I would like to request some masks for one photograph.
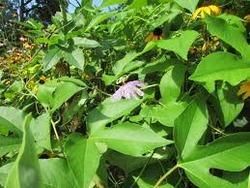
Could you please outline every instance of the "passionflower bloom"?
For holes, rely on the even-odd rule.
[[[207,15],[211,15],[216,16],[220,15],[222,11],[221,8],[215,5],[210,5],[208,6],[204,6],[197,9],[195,11],[192,16],[192,20],[193,19],[199,18],[197,17],[203,18]]]
[[[245,81],[247,82],[242,83],[238,92],[237,95],[240,95],[238,96],[242,95],[243,100],[248,99],[246,98],[250,97],[250,81]]]
[[[149,33],[147,37],[145,38],[145,42],[147,42],[159,40],[163,38],[163,30],[160,28],[158,27],[154,29],[153,32]]]
[[[122,98],[129,99],[137,98],[144,95],[144,93],[141,89],[144,85],[144,83],[138,80],[134,80],[136,81],[131,81],[126,83],[119,88],[112,96],[112,99],[117,100],[121,100]]]

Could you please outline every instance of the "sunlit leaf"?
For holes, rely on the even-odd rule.
[[[185,73],[186,69],[184,65],[178,64],[180,65],[177,65],[168,70],[162,78],[160,83],[161,101],[166,105],[170,104],[168,103],[176,102],[178,98],[179,97],[183,86],[182,85],[184,82]]]
[[[106,128],[105,127],[105,125],[119,118],[124,115],[128,115],[131,111],[142,103],[142,100],[136,100],[138,99],[132,100],[126,100],[124,99],[115,101],[110,98],[108,99],[107,99],[103,102],[97,107],[91,111],[89,113],[87,120],[88,124],[88,128],[91,133],[92,134],[98,130]]]
[[[157,46],[166,50],[172,51],[183,58],[183,59],[187,60],[187,56],[189,49],[190,48],[192,44],[198,36],[199,35],[198,32],[192,30],[188,30],[182,32],[173,38],[165,40],[161,40],[157,42]]]
[[[125,3],[128,1],[126,0],[104,0],[101,6],[102,7],[106,7],[111,5],[115,5]]]
[[[19,148],[22,142],[22,139],[18,137],[8,136],[1,136],[0,134],[0,157],[1,157],[6,154],[10,152],[13,152],[18,151]]]
[[[223,187],[234,188],[238,185],[230,182],[217,176],[212,175],[211,172],[212,169],[218,169],[233,172],[239,172],[247,168],[250,164],[250,158],[248,157],[250,154],[249,148],[250,146],[250,133],[237,133],[227,136],[223,137],[205,146],[200,146],[195,149],[190,155],[179,162],[179,166],[184,169],[190,179],[196,186],[201,187],[207,188],[214,187]]]
[[[97,41],[88,39],[86,38],[78,37],[74,37],[73,40],[75,45],[80,47],[87,48],[95,48],[100,46],[100,45]]]
[[[44,148],[48,150],[51,150],[51,145],[50,134],[51,130],[50,132],[51,127],[50,122],[51,118],[49,114],[48,113],[44,113],[31,121],[31,125],[30,127],[35,140],[37,145]]]
[[[62,54],[61,49],[55,46],[53,48],[49,49],[49,50],[46,54],[43,60],[43,65],[44,71],[46,71],[50,69],[57,64],[62,57],[63,57]]]
[[[114,14],[109,12],[108,13],[104,13],[100,14],[95,17],[93,17],[91,21],[88,26],[87,25],[86,31],[88,31],[92,28],[96,26],[102,22],[109,18]]]
[[[80,187],[87,188],[88,188],[96,172],[98,167],[101,154],[98,149],[96,145],[94,140],[85,138],[78,134],[72,134],[68,139],[65,146],[66,158],[71,169],[72,169],[73,173],[77,180]]]
[[[242,110],[244,105],[243,101],[239,99],[239,98],[236,94],[236,89],[224,86],[225,87],[219,88],[217,90],[217,94],[219,101],[220,106],[222,113],[223,123],[225,127],[230,125],[235,118],[239,115]]]
[[[136,124],[130,123],[122,123],[124,124],[119,124],[111,128],[107,128],[96,132],[92,137],[101,142],[102,142],[106,143],[108,147],[115,150],[128,155],[139,156],[143,154],[151,151],[157,147],[159,147],[167,145],[172,143],[172,141],[166,140],[159,136],[151,130],[143,127]]]
[[[244,31],[242,31],[242,25],[239,26],[233,23],[228,22],[224,19],[228,18],[225,16],[221,18],[217,17],[206,17],[205,21],[207,24],[208,30],[211,34],[216,36],[233,47],[234,48],[239,52],[240,52],[243,57],[250,58],[250,48],[247,42]],[[229,19],[230,21],[230,16]]]
[[[147,106],[142,109],[141,114],[144,117],[148,117],[153,119],[154,120],[158,121],[163,125],[167,126],[168,127],[174,127],[174,122],[177,117],[186,109],[187,105],[187,103],[185,102],[172,102],[174,103],[169,103],[169,104],[165,106],[161,105],[151,106]]]
[[[175,143],[181,158],[187,158],[192,152],[195,149],[198,142],[205,131],[207,127],[208,121],[208,115],[206,110],[206,106],[201,102],[197,102],[195,101],[190,104],[189,105],[181,115],[176,119],[174,131]]]
[[[208,91],[212,92],[214,89],[214,82],[218,80],[226,81],[232,85],[236,85],[242,81],[248,78],[250,73],[250,65],[248,61],[249,60],[242,59],[235,55],[225,52],[217,52],[209,55],[202,59],[202,60],[197,67],[195,71],[191,76],[190,79],[198,82],[205,86],[208,90]]]
[[[23,129],[22,124],[23,126],[23,122],[25,115],[21,110],[11,107],[7,107],[1,106],[0,109],[0,126],[3,127],[7,128],[9,130],[13,131],[17,133],[21,133],[20,131],[24,130]]]
[[[79,186],[76,181],[76,179],[73,174],[73,173],[69,167],[69,166],[66,160],[61,158],[53,158],[49,159],[40,159],[39,161],[42,177],[42,182],[44,187],[54,188],[63,187],[79,187]]]
[[[84,55],[81,49],[79,48],[77,48],[72,51],[68,52],[64,52],[63,56],[66,61],[71,65],[72,65],[81,70],[83,70],[84,66],[85,58],[84,60]]]
[[[42,187],[41,176],[41,174],[37,156],[34,143],[34,139],[31,133],[30,128],[31,115],[27,115],[25,119],[24,126],[24,130],[22,145],[19,152],[18,156],[8,176],[6,183],[6,188],[20,188],[31,187],[35,187],[39,188]]]
[[[182,7],[187,9],[191,12],[193,12],[195,9],[199,1],[200,0],[173,0],[180,5]]]
[[[50,107],[52,112],[56,110],[64,103],[75,94],[81,90],[85,88],[83,88],[84,83],[82,81],[75,79],[68,78],[64,77],[56,80],[47,81],[45,84],[39,85],[37,95],[38,100],[46,107]]]

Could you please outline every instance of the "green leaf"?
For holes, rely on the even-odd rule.
[[[222,178],[227,180],[233,183],[239,187],[246,188],[244,187],[249,187],[250,183],[249,178],[249,169],[247,169],[243,171],[238,173],[224,171],[222,177]]]
[[[94,140],[92,139],[87,139],[83,137],[79,134],[74,134],[70,136],[69,137],[65,145],[65,148],[66,158],[70,167],[72,170],[78,182],[79,186],[85,188],[89,188],[91,182],[96,172],[99,165],[99,161],[101,156],[101,153],[99,152]]]
[[[44,71],[46,71],[50,69],[57,64],[62,57],[62,54],[61,49],[55,46],[52,47],[54,48],[49,49],[44,58],[42,62]]]
[[[104,101],[97,107],[91,111],[90,111],[88,116],[87,119],[87,125],[90,132],[92,134],[98,130],[100,129],[104,129],[106,124],[107,124],[123,116],[124,115],[128,115],[131,111],[142,103],[142,100],[136,100],[138,99],[132,100],[113,100],[109,98]]]
[[[103,130],[98,131],[91,137],[101,142],[104,142],[110,148],[125,154],[135,156],[140,156],[145,153],[149,152],[158,147],[164,146],[172,143],[173,142],[165,139],[164,139],[148,128],[143,127],[136,124],[131,123],[127,122],[127,123],[118,124],[111,128],[107,128]]]
[[[157,72],[164,72],[172,65],[177,64],[175,63],[179,62],[178,60],[173,58],[169,59],[168,59],[164,57],[159,59],[158,59],[155,61],[149,64],[147,64],[142,68],[141,73],[146,75],[147,74]]]
[[[74,175],[68,165],[66,160],[61,158],[53,158],[51,159],[40,159],[39,162],[41,172],[42,176],[42,181],[43,187],[51,188],[66,187],[79,187],[74,176]],[[5,183],[8,175],[10,171],[14,164],[14,162],[12,162],[5,165],[0,168],[0,185],[4,186]]]
[[[249,149],[250,145],[250,133],[237,133],[227,136],[223,137],[205,146],[200,146],[195,149],[190,155],[179,162],[178,166],[184,169],[189,178],[196,186],[204,188],[219,187],[233,188],[237,187],[237,184],[234,184],[224,179],[218,177],[211,174],[210,169],[218,169],[233,172],[239,172],[247,168],[250,164],[250,157],[249,159],[250,151]]]
[[[248,44],[245,35],[243,30],[242,32],[242,26],[236,26],[238,25],[228,23],[225,19],[226,16],[225,16],[221,18],[217,17],[213,17],[207,16],[205,20],[206,24],[207,24],[208,30],[211,34],[216,36],[233,47],[234,48],[239,52],[240,52],[242,56],[249,59],[250,57],[250,48]]]
[[[226,127],[239,115],[243,108],[244,104],[242,100],[239,100],[239,97],[236,95],[237,93],[236,89],[228,86],[229,87],[225,86],[221,88],[218,88],[217,90],[218,102],[219,102],[222,113],[222,115],[224,127]]]
[[[175,37],[167,40],[161,40],[157,42],[157,46],[160,48],[171,51],[175,52],[176,54],[180,56],[184,59],[187,60],[188,51],[192,44],[198,36],[199,34],[198,32],[191,30],[185,30],[187,31],[183,31]]]
[[[117,75],[122,75],[124,67],[128,65],[128,64],[132,62],[133,63],[132,61],[139,56],[139,54],[135,52],[129,52],[131,53],[127,53],[125,57],[115,63],[112,69],[116,76]]]
[[[4,92],[4,97],[9,100],[13,100],[17,95],[20,91],[21,92],[24,87],[23,81],[14,81],[14,83],[10,85],[8,89]]]
[[[41,178],[40,169],[34,143],[34,139],[32,135],[29,127],[31,119],[31,115],[27,115],[25,119],[24,124],[24,130],[22,146],[21,147],[17,158],[8,176],[6,183],[6,188],[20,188],[35,187],[39,188],[42,187],[41,184]]]
[[[31,130],[37,145],[45,149],[50,150],[51,150],[50,132],[51,127],[50,122],[51,118],[49,114],[48,113],[44,113],[36,118],[37,119],[32,119],[31,124]]]
[[[51,80],[53,81],[49,81],[44,84],[38,86],[37,97],[38,101],[45,107],[52,107],[53,105],[53,93],[54,93],[56,88],[58,84],[55,80]]]
[[[158,170],[162,168],[161,165],[165,165],[158,162],[154,164],[148,165],[147,166],[143,172],[143,174],[140,174],[141,170],[138,170],[131,175],[133,175],[133,179],[136,180],[138,177],[137,186],[140,188],[150,188],[154,187],[154,186],[159,178],[163,175],[161,170]],[[175,187],[165,181],[160,185],[156,187],[158,188],[173,188]]]
[[[137,70],[139,68],[143,67],[144,64],[145,66],[145,62],[143,61],[133,61],[131,62],[126,64],[122,70],[119,74],[120,75],[115,75],[118,77],[123,76],[121,75],[132,73],[132,72]]]
[[[158,161],[168,159],[169,155],[170,156],[169,152],[166,152],[165,149],[163,154],[161,149],[158,153],[157,151],[158,151],[157,149],[153,155],[152,155],[149,153],[148,155],[144,155],[140,157],[135,157],[130,155],[126,155],[115,151],[113,150],[108,150],[106,154],[105,155],[105,159],[109,161],[111,164],[119,167],[127,174],[140,169],[146,164],[150,157],[150,159],[149,164],[156,163],[160,162]]]
[[[171,10],[171,12],[166,14],[161,15],[159,18],[155,19],[153,23],[152,22],[152,27],[155,28],[160,27],[165,23],[171,23],[171,21],[175,19],[178,15],[182,13],[182,11],[178,8],[180,7],[174,7],[170,5],[172,4],[166,4],[169,6],[167,6],[165,11],[169,11],[170,8]]]
[[[63,118],[63,119],[62,123],[64,124],[69,122],[74,118],[77,116],[81,116],[82,114],[83,108],[81,108],[85,105],[88,98],[88,95],[86,90],[84,90],[81,94],[81,96],[76,96],[72,102],[68,104],[66,108],[62,114]]]
[[[77,183],[75,178],[71,170],[68,165],[66,160],[61,158],[54,158],[50,159],[43,159],[39,160],[40,168],[41,168],[42,180],[43,186],[47,188],[68,188],[72,187],[77,188],[80,186]]]
[[[75,94],[81,90],[82,90],[85,85],[82,81],[76,79],[64,77],[55,80],[47,81],[45,84],[39,85],[37,93],[37,97],[41,104],[46,107],[50,107],[52,112],[53,112],[58,109],[61,105],[69,99]]]
[[[17,151],[19,150],[17,149],[19,149],[22,142],[22,139],[18,137],[6,136],[1,136],[0,134],[0,157],[1,157],[6,154],[10,152]]]
[[[14,132],[19,134],[20,136],[22,129],[23,131],[23,127],[22,127],[25,115],[21,110],[13,108],[14,107],[5,107],[1,106],[0,109],[0,126],[3,127],[7,128],[10,131],[14,131]]]
[[[135,69],[140,67],[145,63],[142,61],[134,61],[138,56],[142,55],[147,52],[153,49],[156,45],[156,43],[154,42],[150,42],[146,44],[146,45],[142,51],[137,53],[138,52],[130,52],[125,55],[125,57],[124,57],[115,63],[112,69],[115,74],[117,77],[121,76],[126,73],[130,72]]]
[[[129,8],[140,9],[142,7],[147,5],[148,4],[148,0],[133,0],[133,1],[129,7]]]
[[[6,180],[10,171],[13,166],[14,162],[10,162],[12,163],[9,163],[5,165],[0,167],[0,186],[4,187]]]
[[[52,111],[55,111],[57,109],[64,103],[69,99],[75,94],[83,89],[84,88],[72,82],[62,82],[62,83],[58,85],[53,94],[53,102]]]
[[[181,158],[187,158],[190,154],[195,149],[198,142],[201,137],[205,131],[207,127],[208,121],[208,115],[206,109],[206,105],[201,102],[199,102],[193,101],[185,110],[175,121],[174,133],[175,143]]]
[[[75,50],[69,52],[65,51],[63,57],[64,55],[64,58],[67,62],[68,64],[72,65],[81,70],[85,69],[84,68],[84,61],[85,63],[84,55],[81,49],[79,48],[78,48],[74,49]]]
[[[197,5],[199,1],[200,0],[173,0],[180,5],[182,7],[187,9],[191,12],[195,12],[193,11],[195,10]]]
[[[184,83],[184,80],[186,69],[182,64],[177,64],[179,65],[173,66],[165,73],[165,74],[162,78],[160,83],[161,101],[163,104],[167,105],[170,103],[176,102],[178,98],[180,95],[183,83]]]
[[[71,77],[63,76],[65,77],[61,77],[56,80],[63,82],[67,82],[74,83],[76,85],[80,86],[85,87],[86,85],[82,80]]]
[[[127,0],[104,0],[101,6],[101,7],[105,7],[113,5],[122,4],[127,2]]]
[[[100,46],[100,45],[97,41],[88,39],[86,38],[79,37],[75,37],[73,38],[74,44],[75,45],[79,47],[88,48],[95,48]]]
[[[142,55],[147,52],[155,48],[156,44],[154,41],[149,41],[151,42],[148,42],[142,51],[138,53],[138,55]]]
[[[243,19],[235,15],[229,14],[222,14],[218,16],[217,17],[217,18],[221,18],[227,22],[229,24],[236,27],[236,28],[240,30],[244,33],[246,32],[246,28],[243,23]]]
[[[158,121],[163,125],[170,127],[174,127],[174,122],[177,117],[186,109],[188,103],[182,102],[170,103],[166,106],[159,105],[155,106],[147,106],[144,110],[148,111],[146,113],[142,111],[142,114],[140,114],[144,117],[148,117]]]
[[[102,76],[102,80],[105,84],[106,85],[110,85],[111,84],[118,79],[117,76],[107,75],[108,74],[103,74]]]
[[[89,24],[86,29],[86,32],[90,30],[92,28],[98,25],[99,24],[112,16],[113,16],[113,12],[107,12],[109,13],[104,13],[100,14],[95,17],[92,18],[90,23]]]
[[[209,55],[202,59],[195,71],[189,78],[192,80],[199,82],[207,88],[210,93],[214,90],[214,82],[218,80],[228,81],[231,85],[236,85],[242,81],[248,78],[250,74],[250,65],[248,61],[240,58],[235,55],[229,53],[223,52],[217,52]]]

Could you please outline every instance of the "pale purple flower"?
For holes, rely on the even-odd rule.
[[[119,100],[123,98],[128,99],[138,98],[139,96],[143,96],[144,94],[144,93],[140,88],[144,86],[144,83],[138,80],[134,80],[136,81],[132,81],[128,82],[120,87],[112,96],[112,99],[117,100]]]

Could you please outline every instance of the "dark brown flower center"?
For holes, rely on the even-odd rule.
[[[160,28],[158,27],[154,29],[153,34],[157,36],[161,36],[163,32],[164,31]]]

